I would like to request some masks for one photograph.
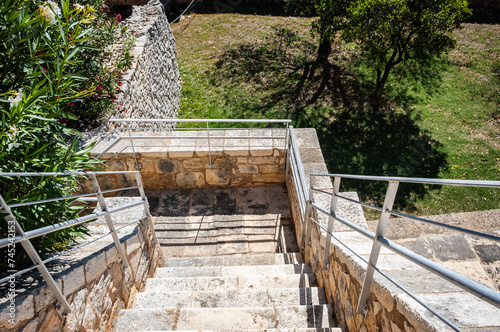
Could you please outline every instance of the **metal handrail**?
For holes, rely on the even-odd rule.
[[[443,185],[464,186],[485,187],[496,188],[500,188],[500,181],[469,180],[451,179],[420,178],[402,177],[371,176],[358,175],[344,174],[323,174],[313,173],[309,176],[316,176],[337,177],[351,179],[365,180],[378,181],[398,182],[411,183],[426,184]]]
[[[342,174],[310,174],[309,200],[307,206],[329,216],[328,230],[313,219],[311,211],[304,215],[309,226],[314,222],[327,233],[325,252],[325,269],[329,252],[328,248],[333,236],[333,220],[339,221],[361,234],[372,240],[373,244],[369,260],[365,261],[368,266],[357,308],[357,314],[362,312],[369,294],[369,290],[373,279],[373,272],[378,271],[429,310],[445,323],[459,332],[461,330],[422,301],[381,272],[376,266],[381,247],[383,246],[447,280],[496,307],[500,308],[500,293],[493,290],[454,271],[448,269],[389,240],[384,235],[390,215],[395,215],[429,223],[437,226],[446,227],[464,233],[482,237],[496,241],[500,241],[500,237],[493,235],[437,222],[427,219],[413,216],[392,210],[398,187],[400,182],[439,185],[468,186],[494,188],[500,188],[500,181],[489,181],[417,178],[369,176]],[[386,197],[382,208],[346,197],[339,194],[340,182],[342,178],[377,181],[389,181]],[[336,201],[339,198],[370,208],[382,211],[376,233],[374,233],[343,218],[336,214]],[[334,189],[331,193],[314,187],[315,177],[334,177]],[[314,192],[321,192],[332,196],[332,202],[330,212],[314,203]],[[309,230],[305,235],[311,237]]]
[[[123,119],[113,118],[108,121],[110,122],[133,123],[163,122],[172,123],[207,123],[205,122],[214,123],[291,123],[291,120],[287,119]]]
[[[110,231],[106,234],[102,235],[98,239],[111,235],[124,268],[129,268],[124,249],[116,232],[111,216],[114,213],[140,205],[144,206],[145,213],[143,217],[128,223],[118,229],[146,219],[150,228],[154,245],[158,244],[151,215],[149,210],[149,206],[140,177],[139,171],[111,171],[109,172],[43,172],[21,173],[17,172],[7,173],[0,173],[0,177],[26,177],[49,176],[57,177],[62,176],[87,176],[90,180],[95,192],[88,194],[82,194],[28,202],[16,203],[8,205],[0,193],[0,211],[6,215],[5,221],[13,232],[9,232],[8,237],[0,240],[0,248],[21,243],[24,249],[34,264],[30,267],[12,274],[0,280],[0,284],[37,268],[58,301],[63,312],[67,314],[72,311],[69,304],[48,270],[45,264],[59,257],[96,241],[97,239],[91,240],[44,260],[41,259],[30,240],[50,233],[81,224],[99,217],[104,217]],[[64,221],[53,225],[26,231],[21,226],[12,212],[11,208],[64,200],[72,200],[95,195],[102,211],[93,213],[86,216]],[[112,174],[134,174],[137,186],[102,191],[97,180],[97,175],[109,175]],[[108,210],[103,194],[107,193],[134,189],[138,189],[142,200]],[[15,272],[11,270],[7,272]]]

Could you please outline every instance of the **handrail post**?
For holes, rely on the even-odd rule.
[[[389,181],[385,199],[375,236],[370,255],[363,285],[358,304],[356,313],[360,314],[363,312],[369,293],[371,285],[373,280],[374,268],[376,266],[381,248],[381,244],[378,240],[378,238],[383,237],[390,217],[388,210],[392,210],[392,209],[399,185],[399,181]]]
[[[330,206],[330,210],[328,226],[327,230],[325,248],[323,264],[323,268],[325,271],[328,267],[329,261],[329,254],[332,236],[331,234],[333,230],[334,218],[338,199],[337,195],[339,194],[340,183],[341,179],[340,177],[334,177],[334,184],[331,201]]]
[[[312,207],[311,203],[314,203],[314,192],[312,189],[315,185],[315,177],[311,175],[310,178],[310,183],[308,199],[306,203],[306,208],[303,220],[303,228],[301,246],[303,250],[305,250],[305,246],[309,244],[310,239],[312,230],[312,223],[311,219],[312,215]]]
[[[146,214],[147,219],[151,232],[154,246],[159,244],[156,234],[152,217],[150,212],[149,203],[143,187],[139,171],[135,174],[136,178],[136,182],[139,188],[139,190],[142,200],[144,200],[144,207]]]
[[[141,166],[138,162],[134,145],[131,133],[130,122],[127,122],[127,124],[128,132],[131,144],[131,145],[133,152],[135,163],[135,169],[139,171],[140,171],[142,167]]]
[[[114,243],[117,251],[125,268],[128,268],[129,266],[124,249],[117,234],[112,220],[110,214],[105,214],[104,216],[105,220],[113,238]],[[90,179],[93,187],[96,193],[97,198],[100,206],[101,206],[102,211],[108,212],[109,210],[106,203],[100,187],[95,174],[89,174]]]
[[[208,168],[211,170],[215,169],[214,168],[214,164],[212,162],[211,145],[210,132],[209,127],[209,123],[207,120],[206,124],[207,128],[207,137],[209,153],[209,163]]]
[[[291,149],[292,147],[290,135],[290,129],[287,123],[286,137],[285,158],[285,176],[286,180],[288,180],[290,175],[290,170],[291,158]],[[296,186],[298,185],[297,183]]]
[[[284,157],[285,165],[282,165],[282,169],[288,170],[287,161],[288,149],[289,131],[289,124],[287,121],[286,125],[285,134],[285,140],[284,153]],[[286,170],[285,173],[286,179],[288,179],[288,174]],[[273,141],[274,143],[274,140]]]
[[[36,264],[38,270],[58,301],[64,313],[67,314],[72,311],[69,304],[60,289],[57,285],[49,271],[47,269],[31,242],[27,237],[23,229],[4,200],[0,193],[0,210],[7,214],[4,218],[5,222],[7,222],[8,226],[14,225],[16,235],[19,235],[23,237],[20,243],[34,264]],[[59,315],[64,316],[58,310]]]

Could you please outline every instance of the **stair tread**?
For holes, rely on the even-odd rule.
[[[238,276],[216,277],[194,277],[172,278],[151,278],[147,280],[145,291],[149,292],[156,291],[179,291],[194,290],[198,291],[219,290],[244,289],[251,288],[255,289],[276,288],[308,287],[315,286],[316,279],[313,273],[306,273],[304,274],[297,274],[254,276]]]
[[[305,264],[287,264],[283,265],[266,265],[244,266],[208,266],[194,267],[190,266],[186,267],[166,267],[158,268],[156,277],[185,277],[208,276],[216,277],[217,276],[246,275],[264,275],[287,274],[299,274],[312,272],[310,266]]]
[[[221,308],[191,308],[169,309],[126,309],[121,311],[116,327],[116,331],[159,330],[165,329],[172,330],[197,330],[201,329],[214,330],[220,330],[229,329],[234,330],[280,328],[289,328],[328,327],[333,325],[333,314],[331,305],[308,305],[277,307]]]
[[[295,305],[306,305],[327,304],[325,293],[323,288],[315,287],[306,287],[302,288],[283,288],[261,289],[226,290],[210,291],[193,291],[171,292],[148,292],[138,293],[135,298],[134,304],[134,308],[176,308],[180,307],[187,308],[214,308],[223,307],[227,308],[236,307],[263,307]]]
[[[342,332],[342,329],[338,327],[331,327],[327,328],[295,328],[273,329],[251,329],[229,330],[181,330],[187,332],[235,332],[239,331],[252,332]],[[149,332],[173,332],[179,330],[171,330],[169,331],[165,330],[157,331],[146,331]],[[145,331],[135,331],[138,332],[147,332]]]

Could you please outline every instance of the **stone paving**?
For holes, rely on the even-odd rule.
[[[448,268],[456,271],[495,290],[500,290],[500,247],[497,242],[470,235],[464,235],[456,231],[405,218],[391,218],[386,231],[387,237],[421,255],[427,258],[439,263]],[[500,209],[494,210],[448,214],[424,217],[431,220],[476,231],[489,233],[493,235],[500,235]],[[368,224],[371,230],[375,231],[378,221],[369,221]]]
[[[239,188],[212,188],[181,190],[147,191],[152,214],[155,218],[156,232],[165,257],[202,256],[224,255],[265,252],[293,252],[298,251],[288,206],[288,199],[286,188],[282,186],[269,186],[265,187]]]

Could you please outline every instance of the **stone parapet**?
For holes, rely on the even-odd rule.
[[[210,146],[206,137],[207,133],[203,131],[186,131],[155,133],[134,133],[133,136],[166,136],[167,138],[157,139],[140,139],[134,140],[134,148],[141,171],[141,176],[145,189],[166,189],[199,188],[210,186],[225,186],[229,187],[252,186],[260,186],[285,183],[284,149],[286,140],[275,137],[284,137],[285,129],[245,129],[243,130],[221,130],[210,134],[219,138],[211,139]],[[106,160],[106,171],[119,171],[136,170],[135,160],[130,140],[124,139],[111,150],[102,155],[101,159]],[[133,182],[125,175],[114,175],[99,180],[104,190],[121,187],[131,186]],[[102,143],[94,148],[92,154],[97,155],[105,149],[112,141]],[[270,137],[262,140],[252,137]],[[90,191],[89,183],[84,186]]]

